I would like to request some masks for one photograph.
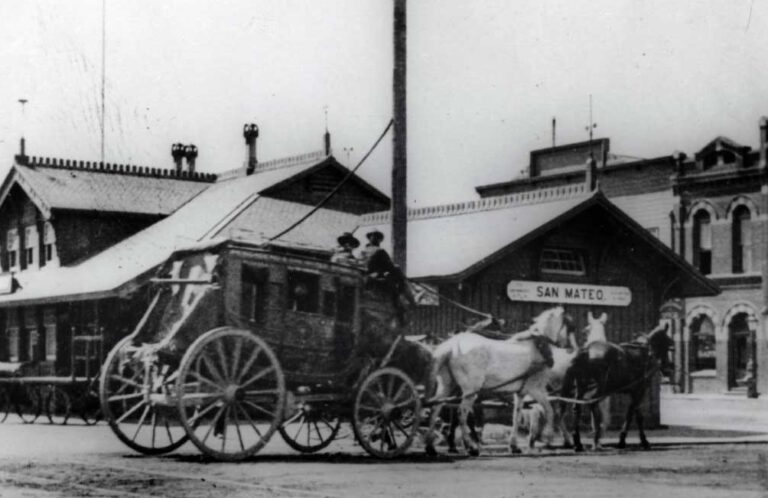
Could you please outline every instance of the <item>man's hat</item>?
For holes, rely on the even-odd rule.
[[[360,243],[358,239],[352,235],[350,232],[346,232],[337,238],[337,242],[341,245],[349,245],[353,248],[359,247]]]
[[[382,232],[377,229],[374,229],[366,234],[366,236],[370,241],[376,240],[380,243],[384,238],[384,236]]]

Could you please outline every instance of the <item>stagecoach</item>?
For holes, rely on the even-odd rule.
[[[289,446],[301,452],[315,452],[329,445],[339,432],[342,422],[350,421],[356,438],[368,453],[385,459],[404,453],[414,440],[419,424],[423,386],[416,383],[407,368],[392,367],[393,352],[405,340],[385,322],[388,303],[363,299],[370,286],[361,268],[331,263],[326,251],[276,244],[256,245],[227,239],[176,251],[151,280],[155,296],[134,331],[111,350],[102,369],[99,393],[104,416],[119,439],[138,452],[155,455],[173,451],[190,440],[205,455],[220,460],[240,460],[258,452],[277,431]]]

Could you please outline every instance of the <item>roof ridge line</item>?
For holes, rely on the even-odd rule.
[[[175,169],[155,168],[125,164],[109,163],[98,161],[88,161],[46,157],[29,156],[25,163],[17,165],[33,168],[52,168],[70,170],[75,170],[131,176],[162,178],[213,183],[218,176],[212,173],[177,171]]]
[[[253,175],[264,171],[268,171],[290,167],[312,160],[323,160],[331,156],[331,154],[326,154],[324,150],[319,150],[310,152],[277,158],[262,162],[257,162]],[[224,171],[217,176],[217,181],[223,181],[247,175],[246,174],[246,166],[240,167]]]
[[[526,205],[549,202],[592,194],[586,187],[585,183],[579,183],[505,195],[483,198],[478,200],[459,202],[439,205],[408,209],[408,221],[414,220],[455,216],[485,211],[504,209],[515,206]],[[374,213],[364,214],[361,218],[361,225],[377,224],[389,221],[391,216],[390,210]]]

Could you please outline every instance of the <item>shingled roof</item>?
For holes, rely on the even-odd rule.
[[[21,288],[12,294],[0,296],[0,307],[63,300],[69,301],[107,297],[129,291],[157,266],[163,262],[178,248],[223,237],[256,242],[264,242],[299,219],[313,208],[309,206],[265,197],[258,194],[264,189],[297,173],[293,168],[277,168],[212,184],[169,216],[77,265],[57,268],[46,268],[33,272],[22,272],[16,276]],[[359,220],[358,216],[338,211],[320,209],[298,228],[280,239],[281,242],[331,251],[336,243],[335,238],[341,232],[353,230]]]
[[[206,188],[215,180],[216,175],[179,173],[173,170],[142,168],[119,165],[86,165],[72,161],[38,161],[33,159],[25,164],[15,164],[0,189],[0,205],[13,185],[17,183],[44,214],[49,215],[51,209],[60,209],[155,215],[166,216]]]

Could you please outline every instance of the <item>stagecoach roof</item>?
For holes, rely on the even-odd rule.
[[[469,277],[541,235],[562,225],[586,210],[597,206],[619,223],[632,238],[634,245],[655,256],[674,273],[685,296],[712,295],[719,293],[718,287],[612,203],[599,190],[588,192],[580,185],[552,188],[441,206],[409,209],[407,241],[407,277],[428,281],[459,280]],[[385,235],[384,246],[391,251],[391,224],[389,212],[381,212],[362,216],[356,235],[363,240],[366,234],[376,228]]]
[[[20,287],[13,293],[0,296],[0,307],[46,302],[94,299],[130,292],[146,278],[176,250],[223,237],[261,244],[311,211],[311,206],[264,197],[258,193],[297,172],[292,168],[271,170],[212,184],[169,216],[79,264],[58,268],[44,267],[37,271],[26,271],[15,275]],[[357,215],[325,209],[320,209],[297,228],[279,239],[281,244],[324,249],[330,251],[336,244],[337,234],[355,229],[359,219]]]

